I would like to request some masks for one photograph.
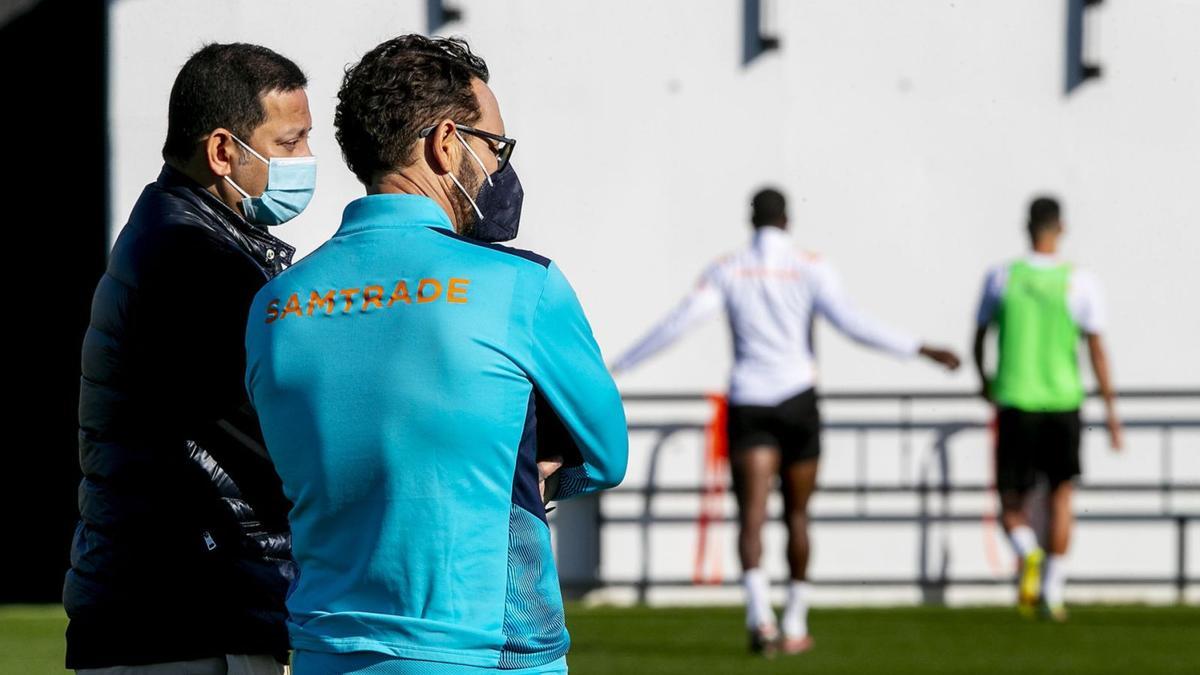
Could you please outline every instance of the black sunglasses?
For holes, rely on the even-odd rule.
[[[515,148],[516,140],[503,136],[484,131],[465,125],[456,124],[456,129],[464,133],[492,141],[495,145],[494,149],[498,162],[497,172],[504,168],[508,163]],[[420,130],[419,138],[427,138],[437,126],[435,125]]]

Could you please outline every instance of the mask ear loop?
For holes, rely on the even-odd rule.
[[[485,176],[489,184],[494,186],[491,176],[487,171],[481,160],[461,135],[456,128],[455,134],[480,167],[481,171]]]
[[[246,199],[251,199],[251,196],[228,176],[223,176],[224,180],[230,185]]]
[[[230,131],[230,136],[247,151],[266,164],[270,165],[270,161],[265,158],[251,147],[240,139]]]
[[[270,162],[230,131],[230,136],[240,145],[246,150],[260,160],[265,163],[270,167]],[[222,177],[226,182],[233,187],[246,199],[252,199],[251,195],[234,182],[228,175]]]
[[[462,185],[453,172],[449,172],[448,174],[457,187],[470,202],[480,221],[484,220],[484,216],[474,200]],[[456,129],[455,134],[480,167],[482,172],[488,180],[489,185],[492,185],[492,180],[481,161],[476,154],[465,141]]]
[[[481,222],[485,218],[475,201],[463,187],[462,185],[452,172],[449,173],[450,178],[471,204]]]

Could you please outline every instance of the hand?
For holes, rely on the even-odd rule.
[[[922,345],[919,352],[923,356],[939,364],[952,371],[959,367],[961,362],[959,357],[954,352],[949,350],[926,345]]]
[[[1110,443],[1112,450],[1120,452],[1123,448],[1123,429],[1120,420],[1115,413],[1110,412],[1107,416],[1107,426],[1110,438]]]
[[[537,464],[539,475],[539,492],[544,504],[546,501],[546,481],[560,469],[563,465],[563,458],[559,456],[538,460]]]

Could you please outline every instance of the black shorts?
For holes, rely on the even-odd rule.
[[[811,388],[774,406],[730,405],[728,412],[728,441],[731,456],[751,447],[767,445],[780,449],[782,465],[820,457],[820,418],[814,389]]]
[[[1038,474],[1045,475],[1052,487],[1079,476],[1081,472],[1080,454],[1081,434],[1080,411],[1056,412],[1029,412],[1013,408],[1000,408],[998,415],[998,434],[996,460],[997,487],[1001,491],[1027,492],[1035,485]]]

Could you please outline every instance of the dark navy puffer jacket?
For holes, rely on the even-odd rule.
[[[180,172],[165,166],[158,179],[144,189],[110,254],[106,272],[95,290],[90,325],[83,343],[79,416],[80,512],[63,598],[70,621],[67,632],[67,668],[92,668],[188,660],[227,654],[272,654],[284,662],[287,650],[285,595],[294,576],[287,517],[290,506],[264,448],[258,421],[244,390],[244,332],[249,305],[259,287],[289,264],[295,249],[253,225]]]

